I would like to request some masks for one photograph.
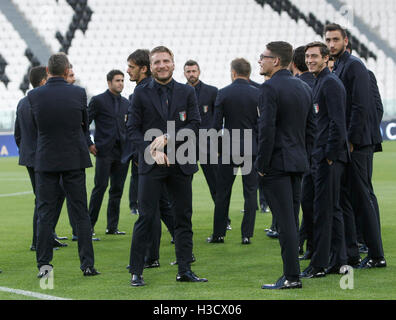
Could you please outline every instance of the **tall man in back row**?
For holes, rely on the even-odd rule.
[[[312,108],[312,94],[308,85],[301,80],[294,77],[287,69],[291,61],[293,49],[291,45],[285,42],[280,41],[267,44],[266,49],[260,57],[260,73],[270,78],[262,85],[259,106],[260,117],[259,124],[258,154],[255,167],[259,175],[263,177],[265,196],[278,224],[279,238],[283,263],[283,275],[275,284],[263,285],[262,289],[288,289],[301,288],[302,284],[299,279],[300,269],[298,257],[298,216],[300,204],[302,174],[308,170],[308,160],[314,137],[314,124]]]
[[[193,243],[192,238],[192,175],[198,170],[195,155],[190,155],[185,164],[179,163],[178,149],[189,152],[195,152],[195,146],[193,142],[187,149],[183,148],[191,139],[184,143],[176,140],[176,136],[183,129],[189,129],[189,132],[196,136],[199,128],[200,120],[196,97],[192,87],[177,82],[172,78],[174,69],[174,59],[173,54],[167,47],[160,46],[150,50],[150,67],[153,79],[147,84],[135,89],[131,107],[132,113],[128,121],[128,136],[139,151],[139,186],[138,191],[139,217],[134,226],[131,248],[130,265],[131,285],[136,287],[145,285],[143,278],[144,259],[154,220],[159,221],[159,214],[158,205],[164,183],[174,202],[175,234],[175,248],[178,267],[177,281],[194,282],[206,282],[207,279],[197,277],[190,269]],[[174,132],[168,132],[168,126],[174,126]]]
[[[333,71],[341,80],[345,87],[347,96],[346,113],[346,119],[348,139],[350,145],[351,163],[347,166],[342,187],[342,202],[346,232],[346,241],[349,264],[363,268],[386,267],[380,229],[379,209],[374,200],[375,196],[372,187],[371,178],[373,154],[376,142],[372,133],[379,130],[379,123],[377,119],[375,105],[372,105],[372,92],[368,70],[360,59],[350,54],[346,49],[349,41],[345,30],[339,24],[330,24],[325,27],[325,40],[331,54],[336,60]],[[355,215],[359,215],[364,239],[368,248],[368,255],[359,265],[360,259],[356,236]]]
[[[92,166],[84,135],[88,130],[88,122],[86,108],[86,94],[84,89],[71,85],[66,82],[69,66],[69,62],[66,55],[62,53],[51,55],[48,62],[48,67],[49,78],[46,84],[29,92],[28,97],[37,127],[38,133],[34,167],[36,176],[36,193],[38,204],[38,233],[36,254],[37,258],[37,265],[40,270],[38,277],[45,277],[52,269],[51,261],[53,256],[53,223],[57,204],[59,184],[62,179],[67,200],[70,204],[70,215],[75,223],[78,240],[78,248],[80,260],[80,267],[86,277],[99,274],[94,267],[94,255],[91,237],[91,227],[87,209],[87,201],[85,168]]]

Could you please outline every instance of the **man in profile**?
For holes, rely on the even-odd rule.
[[[46,85],[28,92],[28,99],[31,106],[38,132],[37,141],[37,148],[34,165],[36,178],[36,185],[38,205],[38,233],[36,254],[39,271],[38,278],[46,276],[51,272],[53,267],[50,263],[53,256],[52,243],[54,214],[56,214],[57,191],[61,178],[67,199],[72,204],[70,213],[76,223],[78,242],[78,248],[80,260],[80,268],[85,276],[93,276],[100,273],[94,268],[94,254],[91,237],[92,233],[87,208],[87,201],[85,168],[92,166],[87,147],[84,134],[88,129],[86,106],[86,95],[85,90],[79,87],[69,85],[66,81],[70,64],[67,57],[64,53],[56,53],[49,58],[47,70],[49,77]]]

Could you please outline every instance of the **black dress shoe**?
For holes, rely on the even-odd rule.
[[[59,241],[55,239],[53,239],[53,245],[54,249],[56,247],[67,247],[68,245],[69,244],[63,243],[62,243]]]
[[[146,285],[145,284],[145,281],[144,283],[142,275],[140,275],[132,274],[131,282],[131,286],[137,287],[142,286]]]
[[[173,236],[170,242],[172,243],[170,244],[173,244],[175,243]]]
[[[353,268],[359,268],[360,264],[361,264],[362,260],[359,255],[359,257],[348,259],[348,265],[349,265]]]
[[[49,264],[50,265],[42,265],[39,270],[39,272],[37,276],[37,278],[40,278],[47,277],[53,269],[53,266]]]
[[[229,223],[228,222],[226,230],[227,229],[228,230],[232,230],[231,224]]]
[[[59,236],[57,236],[56,234],[55,239],[60,240],[68,240],[68,237],[64,236],[65,237]]]
[[[139,213],[138,214],[138,209],[136,208],[132,208],[131,210],[131,214],[134,215],[138,215]]]
[[[126,233],[122,231],[117,230],[113,231],[109,231],[107,228],[106,233],[106,234],[117,235],[125,235]]]
[[[177,274],[176,281],[185,282],[205,282],[209,281],[205,278],[200,278],[196,275],[190,270],[181,274]]]
[[[31,245],[30,247],[30,251],[36,251],[36,246],[35,245]]]
[[[279,238],[279,233],[277,231],[269,229],[271,230],[267,231],[266,235],[271,238],[276,239],[274,238]]]
[[[72,235],[72,241],[78,241],[78,237],[76,235]]]
[[[242,244],[246,245],[247,244],[251,244],[250,238],[248,237],[243,237],[242,240]]]
[[[192,254],[192,258],[190,262],[189,260],[189,263],[194,263],[196,260],[194,254]],[[173,265],[178,265],[178,262],[176,261],[174,261],[169,264]]]
[[[300,275],[301,278],[316,278],[325,277],[326,275],[324,268],[317,268],[310,266],[308,266]]]
[[[302,288],[302,284],[300,280],[295,281],[291,281],[287,280],[285,276],[282,276],[276,283],[272,284],[266,284],[261,287],[263,289],[295,289]]]
[[[343,275],[348,274],[349,271],[352,267],[348,265],[334,265],[334,266],[327,268],[325,271],[326,274],[339,274]]]
[[[362,253],[367,254],[368,252],[368,248],[365,244],[359,243],[358,245],[359,253]]]
[[[208,238],[207,237],[207,242],[210,243],[224,243],[224,237],[218,237],[212,236]]]
[[[93,267],[88,267],[84,270],[83,271],[83,275],[86,276],[93,276],[98,275],[101,273],[99,272]]]
[[[145,261],[144,268],[156,268],[160,267],[160,264],[158,260],[153,260],[155,261],[146,262]]]
[[[386,260],[383,258],[374,259],[372,258],[366,257],[366,258],[362,260],[362,261],[358,268],[361,269],[378,268],[382,268],[387,266],[386,264]]]
[[[312,252],[308,250],[300,257],[299,256],[299,260],[310,260],[312,256]]]

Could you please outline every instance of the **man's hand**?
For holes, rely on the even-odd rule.
[[[169,167],[170,165],[167,155],[163,152],[156,150],[158,151],[153,151],[152,150],[151,155],[158,165],[162,165],[163,166],[165,165]]]
[[[354,147],[352,143],[350,143],[350,152],[351,154],[354,150]]]
[[[265,175],[265,173],[258,172],[258,174],[262,177],[266,176]]]
[[[96,146],[97,145],[93,144],[89,146],[89,149],[90,153],[94,155],[95,156],[97,155],[97,151]]]
[[[333,163],[334,162],[328,159],[326,159],[329,165],[331,166]]]
[[[166,136],[164,135],[157,137],[150,145],[150,152],[152,152],[156,150],[163,150],[165,146],[166,146],[168,141]]]

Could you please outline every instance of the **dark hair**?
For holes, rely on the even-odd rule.
[[[162,52],[168,53],[171,57],[173,62],[174,58],[174,56],[172,51],[168,48],[164,46],[157,46],[151,50],[149,56],[151,61],[151,57],[156,53],[164,53]]]
[[[351,54],[353,50],[352,47],[352,43],[350,39],[348,39],[348,43],[346,47],[346,49],[349,49],[350,51]]]
[[[305,62],[305,46],[300,46],[294,50],[292,58],[293,63],[294,63],[299,71],[304,72],[308,71],[308,68]]]
[[[183,69],[187,66],[195,66],[195,64],[198,68],[199,71],[200,69],[199,65],[195,60],[191,60],[191,59],[187,61],[186,62],[184,65]]]
[[[69,61],[65,53],[62,52],[51,55],[48,62],[48,69],[50,74],[56,76],[63,76],[65,73],[66,69],[69,69],[70,65]]]
[[[110,82],[112,81],[115,75],[122,75],[124,78],[124,73],[122,71],[118,70],[111,70],[107,75],[107,81]]]
[[[242,58],[235,58],[231,63],[231,69],[235,71],[237,75],[245,77],[249,77],[251,73],[251,66],[249,62],[246,59]]]
[[[37,66],[31,68],[29,74],[29,80],[33,88],[37,88],[42,80],[47,78],[48,75],[47,74],[46,67],[44,66]]]
[[[273,41],[275,42],[271,42],[266,45],[267,49],[273,53],[274,55],[280,59],[280,63],[281,67],[287,67],[290,63],[292,59],[293,51],[293,47],[289,43],[282,41]]]
[[[137,66],[141,67],[146,66],[147,69],[146,74],[147,77],[151,76],[150,63],[149,54],[150,56],[150,51],[147,49],[137,49],[132,53],[128,56],[127,61],[133,61]]]
[[[341,34],[344,39],[347,37],[347,33],[346,29],[345,29],[338,24],[334,23],[329,23],[331,24],[327,24],[324,29],[324,36],[329,31],[340,31]]]
[[[327,45],[322,42],[318,41],[315,41],[310,43],[305,46],[305,53],[309,48],[318,47],[319,47],[322,57],[329,56],[330,56],[330,52],[327,46]]]

